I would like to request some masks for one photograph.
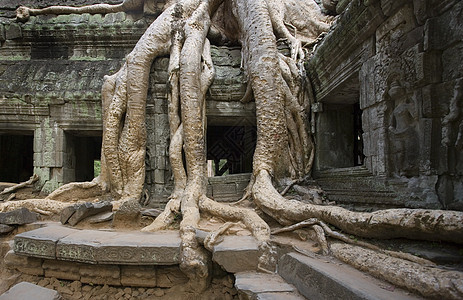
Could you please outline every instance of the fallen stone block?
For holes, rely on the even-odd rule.
[[[86,202],[88,203],[78,204],[76,210],[68,220],[67,222],[71,225],[74,226],[82,220],[90,216],[105,212],[111,212],[113,207],[112,203],[108,202],[95,202],[97,203]]]
[[[76,211],[79,205],[75,204],[67,207],[66,207],[61,211],[60,216],[60,221],[63,225],[66,224],[71,217]]]
[[[112,212],[106,212],[98,214],[94,216],[92,216],[87,219],[90,224],[94,224],[106,222],[113,220],[114,214],[114,212],[110,211]]]
[[[58,292],[53,290],[38,286],[31,283],[25,282],[21,282],[12,287],[12,288],[0,296],[0,300],[28,300],[32,299],[37,300],[61,300],[62,298]]]
[[[0,213],[0,224],[11,225],[21,225],[36,222],[38,218],[38,214],[30,212],[27,208],[21,208],[10,212]]]
[[[0,224],[0,234],[6,234],[14,230],[15,228],[16,227],[8,225],[2,224]]]

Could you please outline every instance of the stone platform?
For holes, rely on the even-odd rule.
[[[13,250],[8,251],[4,259],[6,267],[27,274],[102,285],[167,288],[187,283],[188,279],[179,269],[180,247],[181,241],[178,231],[167,231],[152,233],[134,232],[118,232],[107,230],[83,230],[72,228],[55,223],[46,223],[40,228],[18,234],[14,240]],[[224,236],[222,241],[215,246],[212,252],[212,260],[225,271],[236,275],[235,287],[242,299],[319,299],[418,299],[413,295],[382,281],[376,279],[332,258],[314,254],[310,257],[278,248],[278,272],[274,274],[258,273],[257,268],[259,253],[256,240],[250,236]],[[197,233],[198,239],[206,232]]]

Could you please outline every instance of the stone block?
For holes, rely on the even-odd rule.
[[[6,40],[5,29],[4,25],[2,24],[0,24],[0,42],[2,42]]]
[[[8,25],[5,25],[5,36],[6,40],[10,40],[17,39],[22,37],[22,30],[19,24],[12,23]]]
[[[32,223],[38,220],[38,214],[36,213],[31,212],[26,208],[21,208],[10,212],[0,213],[0,224],[11,225],[21,225],[29,223]]]
[[[409,32],[415,28],[415,18],[414,13],[412,8],[408,6],[404,6],[394,14],[394,15],[390,17],[377,28],[376,35],[376,41],[379,42],[387,35],[393,36],[394,38],[398,38]],[[397,0],[393,1],[388,0],[388,2],[398,3]],[[384,0],[381,2],[385,2]]]
[[[13,231],[16,228],[13,226],[6,225],[4,224],[0,224],[0,235],[3,234],[7,234]]]
[[[74,204],[66,207],[61,211],[60,216],[60,220],[61,224],[66,224],[71,217],[76,211],[78,206],[78,204]]]
[[[413,296],[396,290],[385,290],[382,283],[349,266],[331,263],[327,263],[325,259],[321,260],[294,253],[289,253],[280,258],[278,265],[278,274],[287,281],[295,285],[301,294],[308,299],[417,299]]]
[[[59,300],[63,299],[57,291],[39,286],[28,282],[20,282],[14,286],[6,292],[0,295],[0,300],[17,300],[24,299],[45,300]]]
[[[16,235],[14,242],[14,251],[18,254],[52,259],[56,259],[56,243],[62,238],[77,231],[73,229],[59,226],[48,226]]]
[[[96,252],[96,262],[104,264],[116,263],[121,264],[146,265],[173,265],[179,263],[180,251],[180,237],[178,232],[165,232],[153,233],[132,232],[128,233],[118,233],[111,238],[101,242],[99,247]]]
[[[463,69],[461,66],[463,59],[463,41],[449,47],[443,51],[442,56],[442,81],[445,82],[459,78],[463,77]]]
[[[119,226],[123,228],[125,227],[127,223],[135,222],[136,224],[140,220],[141,216],[141,206],[138,199],[131,199],[124,202],[114,214],[113,219],[112,226],[117,227]]]
[[[106,266],[102,265],[82,265],[79,269],[79,273],[81,278],[80,281],[87,284],[114,285],[118,286],[121,285],[120,276],[120,270],[119,266],[109,265]]]
[[[44,260],[42,267],[43,268],[45,277],[53,278],[52,277],[64,280],[79,281],[80,277],[79,269],[81,264],[74,262],[70,262],[54,260]]]
[[[268,274],[253,272],[241,272],[235,274],[235,288],[237,289],[241,299],[262,299],[257,296],[263,293],[296,293],[297,291],[294,286],[291,285],[284,281],[279,275],[275,274]],[[280,299],[285,299],[287,298],[280,297]],[[304,298],[299,297],[300,300]]]
[[[6,267],[10,269],[19,271],[19,272],[31,275],[43,276],[42,259],[17,255],[13,250],[7,252],[4,258],[4,262]]]
[[[250,236],[224,236],[223,241],[215,246],[213,252],[213,260],[228,272],[232,273],[255,270],[257,269],[258,259],[258,250],[257,243],[254,237]]]
[[[121,283],[123,286],[146,287],[156,287],[156,271],[155,267],[149,266],[126,266],[122,265],[121,268]]]
[[[425,51],[434,50],[441,50],[446,49],[450,45],[460,42],[463,34],[463,22],[461,22],[461,17],[460,13],[463,8],[463,1],[459,1],[453,8],[440,15],[440,16],[428,19],[425,24],[425,32],[424,49]]]
[[[62,260],[68,260],[96,264],[97,262],[97,251],[103,241],[113,239],[117,234],[114,232],[108,232],[93,230],[75,230],[74,232],[59,240],[56,245],[56,258]]]
[[[178,266],[166,267],[162,266],[156,269],[156,277],[157,285],[158,287],[167,288],[174,287],[172,286],[184,284],[188,282],[188,277],[182,272]]]
[[[107,202],[99,202],[93,203],[89,202],[77,205],[75,211],[72,215],[67,221],[71,226],[75,226],[79,222],[84,219],[90,216],[105,212],[111,212],[113,207],[112,203],[105,201]],[[61,222],[64,224],[62,218]]]

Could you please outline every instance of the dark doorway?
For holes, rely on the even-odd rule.
[[[83,135],[80,133],[75,135],[69,132],[66,134],[67,146],[67,151],[70,155],[71,160],[69,166],[66,167],[74,170],[75,177],[72,181],[80,182],[85,181],[90,181],[95,177],[97,169],[99,170],[100,164],[102,139],[101,135],[94,133],[90,136]]]
[[[0,181],[17,183],[27,181],[33,174],[33,133],[32,131],[22,135],[0,135]]]
[[[256,144],[257,135],[255,126],[209,126],[207,129],[207,147],[208,173],[209,176],[220,176],[230,174],[248,173],[252,171],[252,160]]]
[[[318,115],[317,128],[317,165],[319,170],[323,170],[337,168],[346,168],[363,165],[364,161],[363,144],[362,112],[358,103],[348,105],[336,104],[325,104],[323,112]]]

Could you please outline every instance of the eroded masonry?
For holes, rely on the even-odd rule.
[[[459,1],[338,1],[336,11],[339,15],[336,26],[317,46],[306,66],[313,85],[316,102],[312,107],[312,129],[316,138],[315,162],[313,176],[325,191],[330,200],[355,209],[398,207],[423,207],[461,210],[463,201],[463,152],[462,69],[463,47],[461,14],[463,3]],[[100,157],[102,129],[101,112],[101,87],[104,77],[117,71],[132,48],[154,18],[160,13],[163,2],[146,0],[143,14],[110,13],[105,15],[82,15],[38,16],[23,24],[13,21],[15,1],[2,1],[0,31],[0,181],[19,182],[26,180],[34,173],[40,175],[39,186],[47,194],[65,183],[91,180],[95,175]],[[241,103],[246,87],[239,46],[212,46],[212,57],[216,70],[215,79],[207,94],[207,152],[209,179],[208,194],[218,201],[238,200],[250,178],[256,135],[254,102]],[[172,176],[168,158],[169,130],[167,104],[168,57],[155,59],[151,69],[146,118],[147,138],[145,195],[153,206],[163,207],[172,188]],[[60,4],[90,4],[98,1],[60,1]],[[50,3],[25,1],[32,6],[45,6]],[[288,51],[281,42],[281,52]]]

